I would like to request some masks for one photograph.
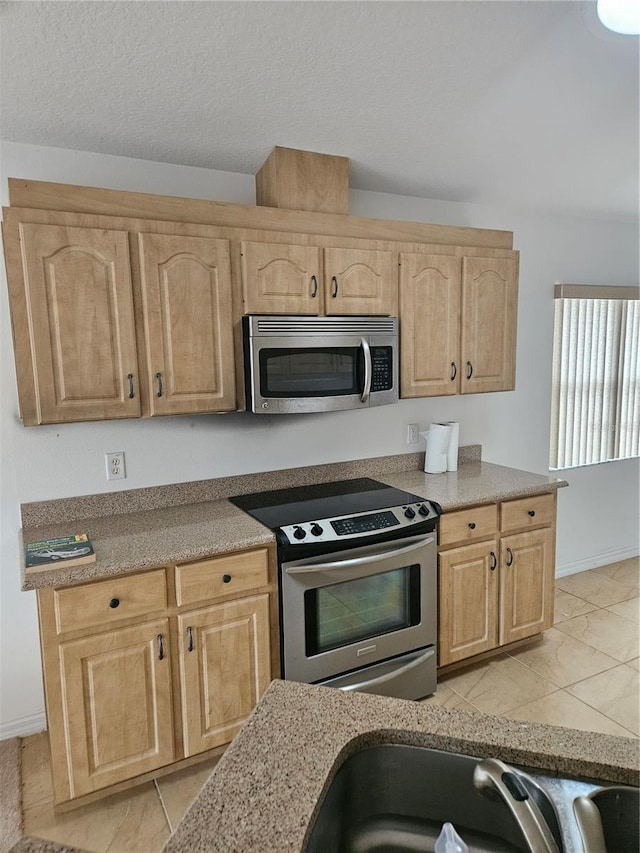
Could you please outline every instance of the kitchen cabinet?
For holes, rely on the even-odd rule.
[[[260,548],[177,565],[171,565],[68,587],[38,589],[40,632],[55,804],[66,804],[128,784],[145,774],[162,773],[176,764],[201,753],[208,754],[230,742],[278,670],[271,636],[278,636],[275,558],[272,549]]]
[[[19,289],[15,301],[26,332],[16,329],[16,316],[13,317],[18,386],[24,424],[52,423],[140,416],[141,411],[132,286],[127,232],[123,231],[23,222],[18,226],[23,262],[19,280],[10,274],[8,278],[13,294]]]
[[[241,242],[242,278],[244,310],[246,314],[378,315],[393,315],[397,313],[397,253],[390,251],[348,248],[321,248],[316,246],[250,242]]]
[[[180,235],[142,233],[137,236],[139,252],[141,305],[144,327],[143,344],[146,362],[147,407],[150,415],[227,411],[236,409],[230,254],[229,241]]]
[[[183,721],[184,751],[187,756],[230,742],[270,682],[269,642],[269,616],[268,595],[264,594],[185,613],[178,617],[180,644],[180,673],[182,706],[184,710]]]
[[[399,297],[401,330],[401,397],[420,397],[511,390],[515,387],[515,360],[518,266],[517,257],[485,257],[422,253],[400,253]]]
[[[555,494],[545,494],[446,513],[441,517],[439,536],[439,665],[443,666],[494,650],[498,651],[506,645],[538,634],[553,625],[553,589],[555,566]]]
[[[105,222],[105,217],[73,216],[48,212],[5,210],[4,234],[21,416],[25,425],[236,410],[230,241],[182,234],[140,232],[136,220],[118,220],[120,229],[62,224]],[[170,232],[172,223],[159,225]]]

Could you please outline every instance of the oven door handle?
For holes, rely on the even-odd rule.
[[[343,559],[329,562],[288,567],[284,569],[285,573],[290,574],[298,574],[322,572],[349,567],[354,567],[370,565],[387,559],[405,555],[419,549],[435,541],[433,535],[426,538],[420,537],[419,541],[415,541],[408,546],[380,552],[370,556],[347,559]]]
[[[339,687],[343,692],[360,691],[370,687],[377,686],[394,679],[419,666],[436,653],[432,646],[423,654],[406,664],[394,670],[389,671],[383,675],[355,683],[346,685]]]
[[[372,378],[372,363],[370,347],[368,342],[363,336],[361,339],[361,346],[363,351],[365,372],[364,373],[364,387],[360,398],[362,403],[366,403],[369,399],[370,395]]]

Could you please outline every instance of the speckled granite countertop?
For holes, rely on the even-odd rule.
[[[265,853],[301,850],[318,801],[346,756],[367,745],[385,742],[405,743],[485,757],[497,757],[507,762],[569,775],[638,786],[639,742],[633,739],[506,719],[360,693],[346,694],[340,691],[292,682],[273,682],[164,848],[164,853],[254,851]]]
[[[21,535],[25,543],[83,532],[87,533],[93,544],[97,559],[94,563],[27,574],[22,570],[23,590],[78,583],[145,569],[273,543],[272,532],[225,499],[232,495],[365,476],[437,501],[445,511],[473,505],[546,492],[567,485],[566,481],[480,461],[480,445],[461,448],[459,470],[455,472],[434,475],[423,473],[424,452],[224,478],[214,480],[22,505],[23,530]]]

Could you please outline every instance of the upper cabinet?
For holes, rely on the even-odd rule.
[[[421,253],[400,253],[401,384],[401,397],[419,397],[510,390],[515,387],[515,354],[517,310],[518,268],[517,253],[509,252],[510,257],[484,257]]]
[[[116,220],[124,226],[118,229],[69,225],[64,221],[105,222],[105,218],[22,211],[17,215],[8,210],[3,225],[21,415],[25,425],[174,414],[187,414],[235,410],[236,402],[230,249],[229,240],[169,233],[138,233],[139,221]],[[171,231],[172,223],[161,223],[162,230]]]
[[[20,396],[25,423],[52,423],[140,416],[139,380],[127,232],[25,223],[19,225],[19,240],[22,248],[23,268],[13,275],[10,268],[8,277],[14,305],[14,336]]]
[[[361,249],[322,248],[315,246],[272,243],[242,242],[241,251],[244,309],[246,314],[377,315],[394,315],[397,311],[397,256],[396,252]]]
[[[232,300],[229,241],[216,239],[144,233],[137,235],[139,251],[141,304],[144,323],[147,403],[151,415],[220,411],[236,409],[233,348]]]

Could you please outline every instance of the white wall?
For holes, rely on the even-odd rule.
[[[461,443],[482,443],[484,459],[540,473],[547,472],[553,296],[553,281],[630,284],[638,281],[637,234],[632,225],[534,215],[471,204],[450,203],[358,191],[351,191],[352,214],[512,230],[521,258],[516,391],[511,393],[401,401],[398,405],[365,411],[315,415],[259,417],[243,413],[223,415],[124,421],[24,428],[19,421],[4,268],[0,285],[0,680],[0,738],[37,730],[44,724],[35,594],[20,591],[18,541],[19,503],[260,471],[405,452],[406,423],[447,419],[461,421]],[[6,177],[28,178],[253,204],[255,180],[250,176],[3,142],[0,154],[2,199],[8,204]],[[559,493],[558,571],[590,567],[638,553],[638,462],[634,459],[567,473],[571,486]],[[126,452],[127,480],[106,483],[102,455],[112,449]]]

